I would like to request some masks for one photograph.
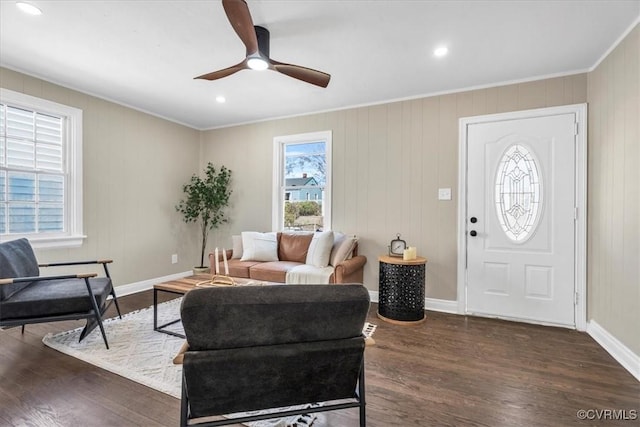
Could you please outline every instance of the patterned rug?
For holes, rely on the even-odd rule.
[[[125,314],[122,319],[113,318],[103,321],[110,349],[106,350],[99,328],[94,329],[81,343],[77,342],[82,328],[55,334],[47,334],[43,339],[44,344],[56,350],[180,399],[182,366],[173,364],[172,359],[178,352],[184,340],[170,335],[153,331],[153,307]],[[251,427],[293,427],[310,426],[317,417],[315,413],[247,423]],[[162,325],[179,317],[180,304],[182,299],[178,298],[158,305],[158,324]],[[182,326],[179,322],[166,328],[175,332],[183,333]],[[365,335],[371,336],[376,326],[368,323],[365,326]]]

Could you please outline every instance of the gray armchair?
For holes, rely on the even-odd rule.
[[[203,288],[186,293],[180,309],[188,346],[182,357],[183,369],[181,425],[218,426],[298,414],[359,407],[360,426],[365,426],[364,348],[365,340],[362,331],[369,307],[369,292],[361,285],[344,284],[340,285],[287,285]],[[310,403],[325,403],[312,409],[285,410],[278,413],[251,415],[211,421],[202,417],[266,409],[290,407]]]
[[[115,303],[119,317],[120,311],[107,266],[112,260],[107,260],[38,264],[31,246],[26,238],[0,243],[0,326],[22,326],[22,333],[26,324],[40,323],[67,320],[87,319],[87,323],[80,336],[80,341],[98,325],[107,348],[109,348],[107,339],[102,322],[102,316],[111,304]],[[40,277],[40,267],[72,266],[82,264],[102,264],[106,277],[97,277],[97,273]],[[108,295],[112,296],[111,302],[107,303]]]

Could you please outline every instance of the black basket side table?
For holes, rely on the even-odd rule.
[[[412,260],[406,261],[399,257],[379,256],[379,298],[378,317],[388,322],[400,324],[409,324],[420,323],[426,320],[424,311],[426,259],[421,257]]]

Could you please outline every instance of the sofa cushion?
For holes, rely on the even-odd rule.
[[[243,254],[241,258],[242,261],[278,261],[277,242],[276,233],[242,232],[242,236]]]
[[[333,231],[325,231],[323,232],[315,233],[310,244],[305,263],[316,267],[323,268],[328,266],[333,243]]]
[[[233,277],[246,278],[250,278],[250,274],[249,269],[254,266],[261,263],[257,261],[243,261],[239,259],[232,259],[228,261],[229,275]]]
[[[232,238],[232,242],[233,246],[231,259],[241,259],[243,254],[242,237],[241,235],[233,235]]]
[[[10,299],[1,302],[0,320],[27,318],[35,316],[40,317],[89,312],[92,308],[84,279],[63,279],[37,282],[33,282],[27,287],[12,295]],[[103,305],[111,289],[111,280],[105,277],[90,279],[90,285],[94,293],[99,308]]]
[[[314,234],[313,232],[282,232],[278,234],[278,259],[282,261],[290,261],[302,263],[306,262],[307,255],[310,244]]]
[[[334,232],[334,241],[333,246],[331,251],[330,260],[329,264],[335,267],[342,262],[352,257],[352,253],[357,243],[357,237],[352,235],[348,235],[338,232]]]
[[[256,280],[285,283],[286,279],[286,275],[288,271],[296,266],[302,265],[302,263],[287,261],[279,261],[275,262],[265,262],[256,264],[250,268],[250,278]]]
[[[9,278],[32,277],[39,276],[39,267],[35,255],[29,242],[26,238],[22,238],[16,240],[0,243],[0,278]],[[29,286],[30,282],[16,283],[0,286],[0,301],[5,300],[15,293]]]

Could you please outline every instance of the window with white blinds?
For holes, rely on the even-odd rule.
[[[81,202],[81,164],[78,160],[81,144],[81,110],[3,89],[0,101],[0,233],[3,241],[26,236],[37,246],[75,246],[81,241]]]

